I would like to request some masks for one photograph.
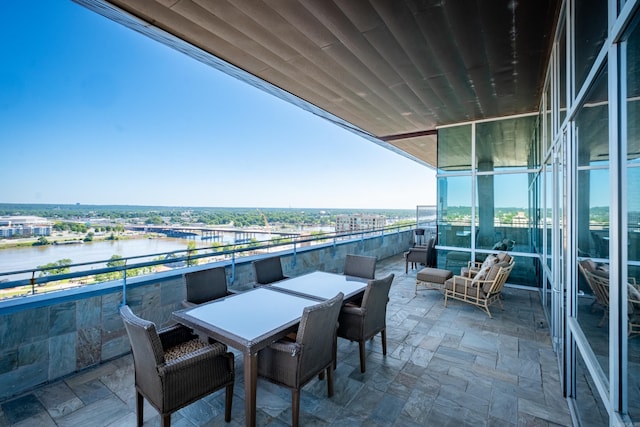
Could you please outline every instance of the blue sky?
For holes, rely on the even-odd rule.
[[[192,206],[226,206],[360,208],[413,208],[417,205],[434,205],[436,200],[435,172],[205,65],[69,1],[45,1],[35,6],[30,2],[5,3],[0,20],[2,66],[0,70],[0,140],[2,155],[0,203],[63,203]]]

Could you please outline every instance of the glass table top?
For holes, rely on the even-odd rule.
[[[318,299],[325,300],[332,298],[341,292],[348,298],[364,290],[369,280],[356,277],[324,272],[314,272],[309,274],[296,277],[275,283],[270,286],[275,289],[298,293],[313,297]]]
[[[256,289],[207,303],[191,309],[182,311],[184,314],[248,341],[252,341],[282,326],[300,319],[304,308],[315,305],[318,301],[261,287]]]

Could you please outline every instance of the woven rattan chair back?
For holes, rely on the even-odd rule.
[[[358,255],[348,254],[346,257],[343,271],[345,275],[369,279],[375,279],[376,257]]]

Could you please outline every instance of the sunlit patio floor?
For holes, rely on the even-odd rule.
[[[367,344],[367,372],[360,374],[357,344],[339,339],[338,364],[335,376],[335,395],[331,398],[326,397],[326,382],[316,379],[304,387],[301,399],[301,424],[317,426],[537,426],[572,425],[569,410],[561,391],[558,367],[538,293],[510,288],[504,290],[504,311],[494,305],[492,319],[476,307],[453,301],[445,309],[443,294],[433,290],[414,292],[416,269],[405,275],[402,255],[378,262],[376,276],[381,277],[392,271],[396,276],[390,294],[387,319],[388,354],[383,357],[379,336]],[[0,403],[0,426],[136,426],[132,357],[128,355]],[[224,391],[217,392],[175,413],[172,418],[173,426],[240,426],[245,424],[242,356],[237,352],[232,420],[227,425],[223,418]],[[258,426],[291,425],[290,391],[259,379],[257,399]],[[160,420],[156,411],[145,402],[145,426],[160,426]]]

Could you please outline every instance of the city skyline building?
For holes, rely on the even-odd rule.
[[[24,237],[35,236],[51,236],[52,222],[43,217],[31,216],[0,216],[0,238]]]
[[[383,215],[357,214],[341,214],[336,216],[335,232],[349,232],[360,231],[384,228],[386,224],[386,217]]]

